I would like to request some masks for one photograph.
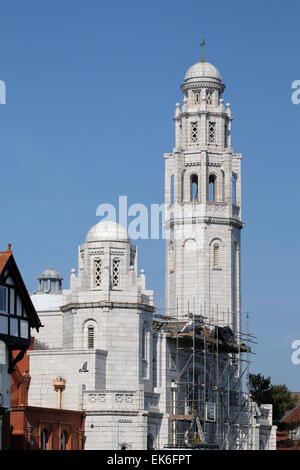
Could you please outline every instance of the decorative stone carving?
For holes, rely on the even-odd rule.
[[[134,395],[132,394],[118,394],[118,392],[115,396],[115,399],[116,403],[122,404],[124,403],[131,404],[133,403]]]
[[[125,254],[123,250],[110,250],[110,254],[113,256],[124,256],[124,254]]]
[[[104,250],[99,250],[95,251],[90,251],[90,256],[103,256],[104,254]]]
[[[95,393],[93,394],[89,394],[88,399],[88,403],[92,404],[101,403],[105,403],[106,401],[106,394],[99,394]]]

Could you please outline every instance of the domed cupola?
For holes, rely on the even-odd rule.
[[[219,90],[220,96],[223,92],[226,86],[222,82],[220,73],[217,68],[208,62],[205,61],[196,63],[190,67],[187,71],[185,75],[185,80],[181,87],[183,92],[186,93],[190,89],[211,88]]]
[[[127,230],[124,227],[117,223],[112,221],[101,221],[92,227],[89,231],[86,238],[86,242],[101,241],[116,241],[129,242],[130,240]]]
[[[181,87],[184,94],[187,95],[189,90],[193,90],[195,92],[199,91],[204,88],[211,90],[217,90],[220,97],[225,89],[225,84],[222,83],[220,72],[218,70],[215,66],[205,60],[204,51],[204,39],[201,44],[202,48],[202,57],[201,61],[196,63],[190,67],[187,71],[185,75],[185,79]]]
[[[39,282],[38,293],[54,293],[56,294],[61,292],[62,290],[62,283],[63,277],[57,272],[53,269],[47,269],[39,276],[38,280]]]

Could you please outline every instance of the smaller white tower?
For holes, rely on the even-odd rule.
[[[32,296],[38,307],[41,296],[43,301],[45,332],[43,338],[37,337],[35,350],[30,352],[30,372],[32,377],[29,394],[29,404],[33,406],[56,407],[58,402],[62,408],[84,410],[86,414],[86,449],[146,449],[148,445],[158,447],[162,425],[167,440],[166,418],[163,423],[163,413],[160,407],[160,393],[155,389],[156,375],[153,340],[153,291],[147,290],[144,269],[138,276],[137,248],[131,244],[127,230],[113,222],[103,220],[89,230],[85,242],[78,248],[78,276],[72,268],[70,279],[70,289],[63,291],[56,311],[47,312],[47,299],[51,304],[52,295],[48,291],[49,285],[46,281],[39,289],[47,289]],[[63,388],[57,389],[57,377],[63,377]],[[42,276],[40,282],[49,280]]]

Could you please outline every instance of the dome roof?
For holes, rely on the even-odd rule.
[[[63,279],[61,275],[53,269],[48,269],[44,271],[43,272],[39,277],[38,279],[52,279],[61,280]]]
[[[86,242],[91,241],[114,240],[119,241],[130,241],[130,239],[127,231],[124,227],[117,223],[112,221],[101,221],[91,228],[88,233],[86,238]]]
[[[211,78],[219,80],[221,80],[221,77],[219,72],[216,67],[211,64],[207,62],[202,61],[195,64],[188,69],[185,75],[185,80],[199,78]]]

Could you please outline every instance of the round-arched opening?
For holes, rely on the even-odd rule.
[[[67,448],[67,444],[68,436],[66,431],[62,431],[60,437],[60,446],[61,450],[66,450]]]
[[[191,175],[191,201],[198,201],[198,177],[196,174],[192,174],[194,175]]]
[[[147,439],[147,450],[154,450],[154,440],[152,435],[150,434],[148,434]]]
[[[212,174],[209,177],[209,201],[211,202],[215,202],[216,200],[216,175]]]

